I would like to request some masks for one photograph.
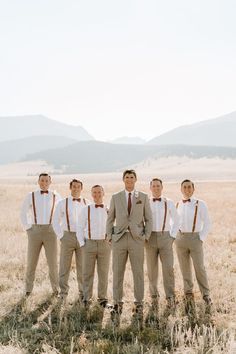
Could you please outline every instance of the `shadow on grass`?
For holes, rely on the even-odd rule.
[[[88,311],[78,303],[64,304],[50,298],[46,299],[32,310],[30,299],[22,300],[15,304],[11,311],[0,320],[0,340],[3,345],[13,345],[23,348],[30,354],[35,353],[45,353],[45,346],[56,349],[55,353],[65,354],[70,353],[105,353],[117,354],[126,353],[173,353],[175,349],[184,347],[195,348],[200,352],[206,352],[218,344],[225,349],[229,335],[222,329],[215,327],[211,315],[204,315],[204,309],[199,306],[193,316],[184,316],[184,304],[179,304],[176,314],[168,316],[165,311],[159,313],[155,323],[150,323],[141,330],[128,324],[117,329],[109,322],[104,328],[103,319],[105,310],[95,303]],[[223,331],[225,335],[221,336]]]

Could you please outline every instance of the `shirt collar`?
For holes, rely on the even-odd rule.
[[[131,197],[133,197],[135,192],[135,190],[134,190],[130,192],[125,189],[126,196],[128,197],[129,195],[129,193],[131,193]]]

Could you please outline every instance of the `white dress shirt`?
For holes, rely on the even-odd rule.
[[[104,204],[103,208],[100,207],[96,208],[94,203],[93,202],[90,206],[90,223],[91,239],[96,240],[101,240],[105,239],[106,231],[106,225],[108,209]],[[79,242],[80,246],[83,246],[85,244],[84,240],[89,238],[88,231],[88,206],[84,207],[86,208],[83,208],[79,216],[79,220],[80,220],[79,224],[77,226],[77,231],[76,235]]]
[[[190,202],[185,202],[184,204],[182,200],[178,203],[177,210],[180,220],[180,224],[179,228],[181,232],[192,232],[193,225],[195,212],[196,203],[197,199],[193,198],[190,198]],[[198,206],[196,222],[195,228],[195,232],[199,232],[200,239],[203,241],[207,236],[210,230],[211,224],[209,217],[208,209],[206,204],[203,200],[198,200]]]
[[[40,189],[34,192],[37,223],[39,225],[47,225],[50,223],[50,219],[53,203],[53,194],[55,194],[55,201],[54,212],[58,202],[61,198],[57,192],[53,191],[49,191],[48,195],[47,193],[42,194]],[[23,226],[25,230],[30,229],[35,222],[34,216],[32,196],[32,191],[26,197],[22,205],[21,209],[20,218]]]
[[[154,197],[150,197],[150,206],[152,211],[153,225],[153,231],[158,232],[162,231],[164,219],[165,211],[165,199],[167,203],[167,208],[166,221],[164,231],[169,231],[171,237],[176,238],[179,228],[179,219],[174,202],[168,198],[162,197],[161,196],[161,201],[153,201]]]
[[[52,221],[53,228],[58,238],[60,239],[63,237],[64,231],[69,231],[68,228],[67,218],[66,211],[66,198],[60,201],[57,205],[53,218],[53,223]],[[77,230],[77,225],[80,221],[79,219],[79,215],[81,211],[85,206],[90,204],[90,201],[87,200],[82,197],[80,197],[80,202],[76,201],[73,201],[74,197],[70,196],[68,198],[68,214],[70,230],[72,232],[76,232]]]

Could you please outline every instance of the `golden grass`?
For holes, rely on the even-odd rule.
[[[164,313],[164,297],[162,279],[160,282],[161,304],[158,328],[146,327],[141,331],[130,328],[131,311],[133,298],[132,293],[132,277],[129,264],[125,276],[125,304],[122,316],[121,328],[117,331],[109,324],[109,310],[105,310],[102,324],[96,322],[99,317],[96,306],[92,307],[90,320],[86,319],[85,313],[76,302],[77,292],[75,269],[73,264],[70,280],[70,291],[67,304],[62,308],[58,308],[55,301],[50,298],[50,287],[47,274],[47,268],[44,254],[41,255],[37,270],[34,291],[27,301],[22,302],[27,244],[26,234],[22,230],[19,219],[20,206],[25,194],[35,188],[34,178],[28,178],[24,180],[19,179],[11,180],[2,180],[0,187],[0,238],[1,242],[0,255],[0,291],[1,297],[0,318],[0,353],[74,353],[200,353],[229,353],[235,351],[236,311],[236,256],[236,225],[235,221],[236,209],[236,182],[199,182],[196,186],[196,195],[207,202],[214,227],[205,244],[205,261],[208,273],[212,299],[214,303],[214,312],[212,316],[204,316],[203,305],[197,285],[195,283],[195,295],[197,307],[197,317],[191,321],[184,315],[182,299],[182,283],[177,260],[175,260],[176,290],[179,301],[176,314],[167,318]],[[84,196],[90,198],[90,187],[95,183],[101,183],[105,186],[107,204],[112,193],[123,187],[118,175],[108,175],[84,176],[83,180],[85,184]],[[61,176],[55,178],[53,187],[63,196],[67,196],[69,177]],[[166,195],[176,201],[180,198],[179,185],[175,183],[166,183],[165,188]],[[148,282],[145,274],[145,314],[147,310],[148,294]],[[137,187],[148,192],[148,177]],[[110,271],[109,290],[109,299],[112,300],[111,285],[111,273]]]

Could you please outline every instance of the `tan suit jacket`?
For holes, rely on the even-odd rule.
[[[135,191],[132,202],[132,206],[131,211],[129,216],[128,211],[126,197],[124,190],[113,195],[111,200],[110,207],[107,220],[107,226],[106,231],[108,239],[109,240],[117,241],[129,230],[131,234],[134,239],[149,239],[150,235],[152,231],[152,214],[147,194],[141,192]]]

